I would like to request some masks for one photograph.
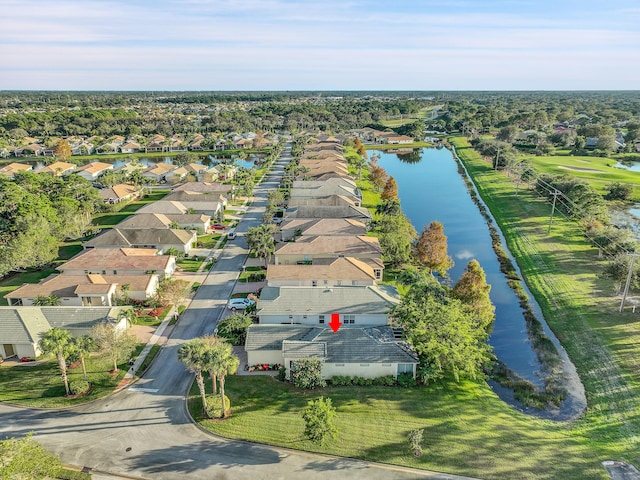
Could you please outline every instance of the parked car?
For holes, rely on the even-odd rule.
[[[256,303],[255,302],[246,298],[231,298],[228,303],[227,308],[234,311],[237,310],[243,310],[252,305]]]
[[[230,231],[228,234],[228,240],[234,240],[236,238],[237,234],[235,231]]]
[[[217,223],[212,225],[209,227],[213,230],[224,230],[227,228],[226,226],[222,224]]]
[[[273,223],[277,225],[281,224],[283,222],[283,218],[281,217],[273,217],[272,220]]]

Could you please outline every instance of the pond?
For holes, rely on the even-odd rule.
[[[521,376],[538,385],[543,383],[538,374],[540,367],[527,335],[525,321],[517,297],[508,285],[494,251],[486,221],[471,198],[466,185],[458,170],[457,163],[448,149],[422,149],[414,152],[403,154],[376,152],[380,157],[378,163],[396,180],[403,211],[420,234],[423,228],[435,220],[440,221],[448,238],[448,252],[456,263],[449,273],[453,285],[459,278],[470,259],[476,259],[481,265],[491,286],[490,297],[496,308],[496,319],[490,342],[498,358]]]

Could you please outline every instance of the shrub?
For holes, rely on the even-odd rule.
[[[407,372],[408,373],[402,373],[398,375],[397,380],[398,385],[405,388],[415,387],[416,385],[416,380],[414,379],[412,374]]]
[[[397,383],[396,382],[393,376],[394,375],[388,375],[386,376],[378,377],[374,379],[373,380],[373,385],[384,386],[393,386]]]
[[[222,403],[220,395],[207,395],[207,406],[206,410],[209,418],[222,418]],[[225,405],[226,411],[224,416],[226,417],[230,414],[231,410],[231,405],[228,397],[225,394]]]
[[[331,378],[331,381],[332,385],[339,386],[343,386],[350,385],[352,384],[352,380],[350,376],[335,376]]]
[[[322,361],[317,358],[305,358],[303,359],[293,361],[291,365],[290,378],[291,381],[296,387],[304,389],[312,389],[326,386],[326,382],[322,381],[321,374]]]
[[[408,436],[409,444],[414,456],[418,457],[422,455],[423,453],[422,445],[424,429],[417,429],[411,431]]]
[[[277,379],[280,381],[285,381],[286,379],[286,367],[284,366],[280,366],[278,369]]]
[[[323,444],[326,439],[331,438],[335,438],[337,430],[333,423],[336,415],[336,411],[332,404],[331,399],[322,397],[314,401],[309,401],[302,415],[305,422],[305,434],[311,441]]]
[[[70,381],[69,387],[72,393],[77,395],[85,393],[89,390],[90,385],[89,384],[86,380],[80,379],[79,380],[75,380],[71,382]]]

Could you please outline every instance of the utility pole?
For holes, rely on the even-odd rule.
[[[553,200],[552,207],[549,224],[548,229],[548,235],[550,232],[551,228],[555,210],[556,202],[557,197],[560,192],[556,189],[553,193]]]
[[[635,258],[639,255],[635,253],[629,254],[631,257],[629,265],[629,269],[628,273],[621,303],[619,310],[619,314],[623,312],[624,305],[628,292],[631,280],[633,273],[633,267],[635,262]]]

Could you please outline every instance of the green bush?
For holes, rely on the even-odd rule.
[[[416,381],[411,373],[402,373],[398,375],[397,380],[398,385],[405,388],[414,387],[416,386]]]
[[[313,389],[319,387],[326,387],[326,382],[321,377],[322,360],[315,358],[305,358],[303,359],[293,361],[290,370],[290,380],[296,387],[304,389]]]
[[[351,385],[352,383],[352,378],[349,376],[335,376],[331,378],[331,384],[337,386],[344,386]]]
[[[277,379],[280,381],[285,381],[286,379],[286,367],[282,365],[278,369]]]
[[[206,399],[207,401],[207,409],[206,407],[207,415],[211,418],[221,418],[222,408],[222,403],[220,395],[207,395]],[[226,416],[230,415],[231,409],[229,398],[225,394],[225,402]]]
[[[395,386],[396,382],[394,377],[392,376],[394,375],[388,375],[386,376],[378,377],[374,379],[373,380],[373,385],[382,386]]]
[[[72,393],[77,395],[82,394],[88,391],[90,386],[88,382],[85,380],[81,379],[79,380],[75,380],[71,382],[70,381],[69,387]]]

